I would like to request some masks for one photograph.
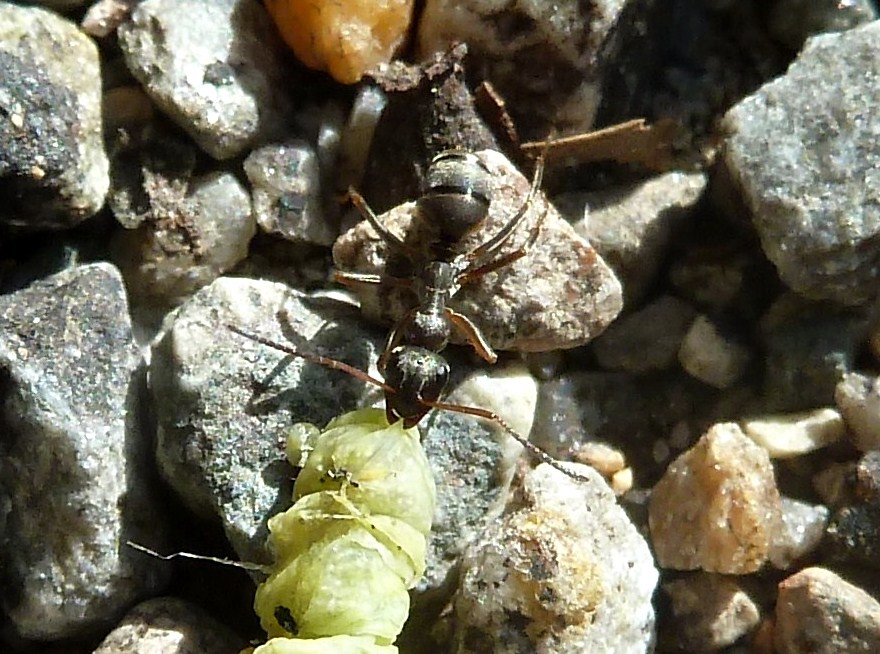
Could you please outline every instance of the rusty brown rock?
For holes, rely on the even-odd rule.
[[[804,569],[780,583],[776,609],[775,645],[779,654],[838,654],[848,652],[880,652],[880,604],[865,591],[849,583],[831,571],[817,567]]]
[[[546,213],[539,237],[527,256],[462,288],[450,302],[451,308],[468,316],[480,329],[495,349],[536,352],[575,347],[584,344],[603,331],[622,309],[621,286],[611,270],[587,241],[580,237],[539,192],[528,215],[496,256],[502,256],[518,248],[528,237],[529,230],[542,212]],[[476,154],[492,173],[492,201],[486,223],[460,243],[461,252],[468,252],[495,234],[520,207],[528,194],[530,183],[501,153],[484,149]],[[334,262],[340,270],[364,273],[384,272],[389,254],[386,245],[366,222],[362,221],[338,239],[333,250]],[[361,284],[354,288],[362,304],[362,311],[368,319],[387,325],[395,322],[413,306],[413,295],[406,289]],[[416,247],[424,247],[415,202],[406,202],[378,217],[390,230]],[[461,343],[462,339],[455,334],[453,341]]]
[[[654,488],[649,507],[649,524],[657,560],[662,567],[685,570],[699,569],[726,574],[745,574],[756,571],[767,561],[783,527],[780,499],[768,453],[751,440],[734,423],[719,423],[710,428],[695,446],[677,458]]]
[[[757,628],[761,619],[759,605],[744,586],[736,578],[706,573],[696,573],[668,582],[662,586],[670,600],[672,611],[672,620],[681,645],[685,650],[694,654],[701,652],[716,652],[734,643]]]

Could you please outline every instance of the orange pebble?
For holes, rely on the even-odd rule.
[[[346,84],[358,82],[364,73],[378,64],[389,61],[405,38],[411,20],[413,0],[266,0],[266,6],[284,39],[302,63],[311,68],[327,72],[338,81]]]

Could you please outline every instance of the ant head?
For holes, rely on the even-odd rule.
[[[437,402],[442,395],[448,382],[450,371],[448,362],[439,354],[425,348],[413,346],[398,346],[391,350],[386,361],[383,373],[386,383],[396,390],[386,396],[386,410],[389,415],[389,422],[398,418],[403,419],[405,429],[415,425],[431,408],[430,403]]]
[[[449,240],[457,241],[484,221],[488,214],[491,189],[491,173],[475,154],[459,151],[445,151],[434,157],[427,171],[422,195],[416,202],[422,218],[439,231],[442,236]]]

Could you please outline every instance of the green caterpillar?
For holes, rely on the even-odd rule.
[[[434,480],[415,428],[403,429],[401,420],[389,426],[383,409],[362,409],[337,417],[322,431],[309,424],[297,424],[288,442],[288,459],[302,469],[294,484],[294,506],[269,520],[269,543],[276,559],[271,574],[256,592],[255,609],[270,640],[255,650],[254,654],[396,654],[394,642],[409,614],[409,589],[421,578],[425,569],[426,540],[430,530],[435,502]]]

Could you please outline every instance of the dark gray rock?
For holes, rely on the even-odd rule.
[[[129,68],[162,110],[191,135],[201,148],[216,159],[226,159],[238,155],[256,142],[281,134],[290,111],[289,100],[285,94],[284,49],[268,15],[260,3],[253,0],[147,0],[139,5],[128,22],[119,28],[119,39]]]
[[[64,228],[74,225],[96,213],[103,203],[109,182],[107,157],[103,148],[101,121],[101,82],[97,48],[74,24],[49,11],[2,2],[0,6],[0,166],[0,222],[32,228]]]
[[[700,308],[708,315],[732,318],[741,324],[757,320],[766,309],[768,304],[784,289],[771,263],[766,258],[757,244],[739,242],[729,235],[722,235],[715,243],[708,245],[697,243],[676,243],[680,251],[669,263],[668,279],[677,296]]]
[[[855,366],[855,359],[863,344],[867,330],[867,319],[858,312],[843,310],[821,304],[806,303],[789,294],[779,299],[762,318],[762,343],[764,351],[764,395],[767,412],[798,411],[833,404],[836,385]]]
[[[696,314],[695,310],[686,303],[671,296],[662,296],[641,309],[627,315],[611,324],[608,329],[593,342],[593,349],[600,364],[605,368],[637,373],[668,368],[675,364],[681,343]]]
[[[875,296],[880,285],[880,250],[880,142],[876,118],[880,99],[880,20],[843,33],[823,35],[811,39],[785,75],[767,84],[729,111],[724,122],[731,134],[724,147],[724,163],[741,188],[767,257],[775,264],[783,281],[793,290],[812,299],[825,299],[844,304],[861,304]]]
[[[826,541],[832,557],[837,561],[880,570],[880,451],[872,451],[862,457],[852,473],[845,478],[845,504],[835,512],[826,530]]]
[[[93,634],[113,623],[130,604],[159,590],[166,579],[163,564],[126,546],[128,540],[157,549],[165,549],[164,528],[153,497],[150,441],[141,424],[143,380],[139,353],[133,341],[123,286],[118,271],[106,264],[95,264],[62,272],[17,293],[0,297],[0,369],[3,407],[0,430],[0,503],[6,513],[0,553],[3,563],[2,598],[4,611],[22,637],[45,641]]]

